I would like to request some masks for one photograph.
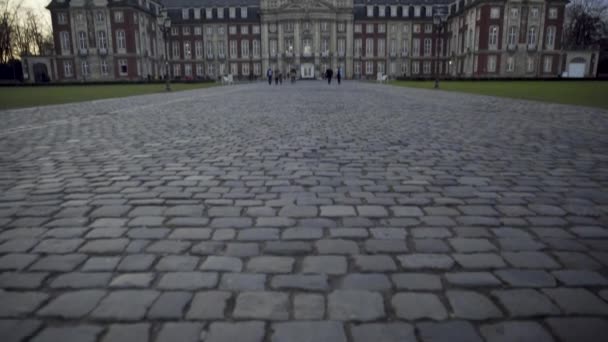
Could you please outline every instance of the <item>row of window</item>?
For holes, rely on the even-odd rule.
[[[208,8],[204,9],[196,8],[193,9],[189,8],[182,8],[182,20],[196,19],[200,19],[203,12],[206,19],[224,19],[225,15],[225,8]],[[234,8],[236,7],[228,7],[228,19],[235,19],[240,18],[244,19],[248,17],[248,8],[246,7]],[[237,10],[239,10],[239,15],[237,15]]]
[[[116,45],[118,50],[126,50],[126,35],[124,30],[115,30],[116,38]],[[108,41],[106,31],[101,30],[97,32],[97,47],[101,49],[108,49]],[[60,39],[61,47],[62,51],[70,51],[70,34],[66,31],[61,31],[60,34]],[[88,48],[88,38],[86,32],[83,31],[79,31],[77,36],[78,40],[78,49],[84,50]]]
[[[283,24],[283,32],[294,32],[295,27],[295,23],[290,21]],[[326,21],[322,21],[319,23],[321,32],[326,32],[330,31],[331,25],[330,27],[330,22]],[[338,22],[336,28],[338,32],[346,32],[346,22]],[[302,30],[305,32],[309,32],[312,28],[312,24],[307,21],[302,24]],[[278,26],[276,23],[271,23],[268,27],[269,33],[276,33]]]
[[[261,76],[261,63],[229,63],[229,70],[226,69],[227,64],[223,63],[218,65],[211,63],[207,63],[207,71],[205,74],[204,65],[200,63],[192,65],[194,64],[185,63],[187,64],[174,64],[171,69],[173,77],[179,77],[183,76],[188,77],[214,77],[218,75],[224,75],[229,73],[235,76],[249,76],[253,74],[255,76]]]
[[[497,61],[498,57],[495,55],[488,55],[486,63],[486,71],[489,73],[493,73],[497,72]],[[543,61],[542,69],[543,73],[549,73],[553,72],[553,62],[554,56],[544,56]],[[536,58],[532,56],[528,56],[526,60],[526,67],[525,72],[530,73],[535,72],[536,66]],[[514,57],[509,56],[506,60],[506,73],[512,73],[516,71],[515,68],[516,65]],[[474,60],[473,71],[478,73],[478,56],[475,56]]]
[[[64,77],[72,77],[75,75],[72,61],[63,61],[63,65]],[[128,75],[128,63],[126,59],[118,59],[117,63],[119,70],[119,74],[123,76]],[[99,71],[102,76],[109,76],[109,69],[108,65],[107,60],[101,58],[99,65]],[[91,72],[89,63],[86,59],[81,62],[81,72],[83,76],[89,76]]]
[[[365,27],[365,33],[371,34],[376,33],[386,33],[386,24],[354,24],[354,33],[362,33],[364,30],[363,28]],[[432,24],[412,24],[412,33],[421,33],[424,29],[424,33],[433,33],[434,28]],[[403,24],[402,29],[403,33],[409,33],[410,25],[408,24]],[[392,24],[390,27],[391,33],[397,32],[398,26],[397,24]]]
[[[57,12],[56,15],[58,24],[63,25],[68,24],[68,12]],[[114,23],[125,23],[125,15],[123,11],[113,11]],[[99,23],[104,23],[106,19],[106,15],[104,11],[96,11],[94,14],[95,21]],[[75,15],[75,19],[76,23],[81,23],[81,24],[86,22],[86,15],[84,11],[78,11]],[[143,14],[133,13],[133,21],[137,24],[141,20],[145,22],[147,21]]]
[[[204,58],[203,51],[203,41],[194,41],[194,55],[193,55],[192,42],[186,41],[182,43],[178,42],[172,42],[172,59],[181,59],[183,50],[183,59],[192,59],[193,56],[196,60]],[[259,40],[255,40],[251,41],[247,40],[241,40],[240,45],[240,58],[249,58],[251,53],[253,57],[259,57],[261,53],[261,44]],[[231,40],[229,43],[229,52],[231,58],[239,58],[239,47],[237,41]],[[206,56],[212,59],[215,55],[215,51],[213,42],[208,42],[205,44]],[[221,58],[225,58],[224,43],[225,42],[219,41],[217,45],[217,55]]]
[[[250,32],[255,35],[260,35],[260,25],[252,25],[250,30],[250,25],[241,25],[239,26],[233,25],[229,27],[229,34],[234,35],[240,31],[240,33],[246,35]],[[183,36],[188,36],[192,34],[197,35],[202,35],[203,31],[201,26],[193,26],[193,30],[191,26],[181,26],[181,32]],[[212,26],[207,26],[205,31],[206,35],[213,35],[215,31],[219,35],[225,35],[225,29],[222,25],[215,28]],[[171,28],[171,36],[178,36],[180,32],[180,27],[176,26]]]

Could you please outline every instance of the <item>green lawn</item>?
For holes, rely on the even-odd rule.
[[[49,86],[23,87],[0,87],[0,109],[17,108],[85,101],[129,96],[165,92],[165,84],[114,84],[115,85]],[[189,90],[210,87],[216,83],[177,83],[170,85],[173,91]]]
[[[515,98],[569,104],[588,106],[608,109],[608,82],[604,81],[557,81],[553,82],[543,81],[441,81],[439,87],[443,90]],[[395,81],[390,83],[399,86],[422,88],[432,89],[434,85],[434,81]]]

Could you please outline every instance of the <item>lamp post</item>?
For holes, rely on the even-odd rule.
[[[165,48],[165,89],[167,92],[171,91],[170,83],[169,52],[169,44],[168,40],[171,27],[171,20],[168,14],[167,9],[163,9],[160,14],[157,18],[158,26],[162,31],[164,40]]]
[[[447,8],[443,7],[434,8],[435,12],[433,16],[433,22],[435,29],[436,34],[435,65],[435,79],[434,88],[439,90],[439,68],[438,70],[439,62],[439,51],[440,39],[443,28],[445,23],[447,19]]]

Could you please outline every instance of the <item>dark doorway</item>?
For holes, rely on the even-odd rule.
[[[33,65],[34,79],[36,83],[46,83],[50,81],[50,79],[48,73],[47,66],[43,63],[37,63]]]

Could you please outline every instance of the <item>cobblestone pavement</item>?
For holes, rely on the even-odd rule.
[[[279,342],[356,342],[599,341],[608,330],[608,112],[602,110],[351,82],[339,86],[303,82],[279,87],[256,84],[0,112],[0,340],[44,342],[132,341]]]

